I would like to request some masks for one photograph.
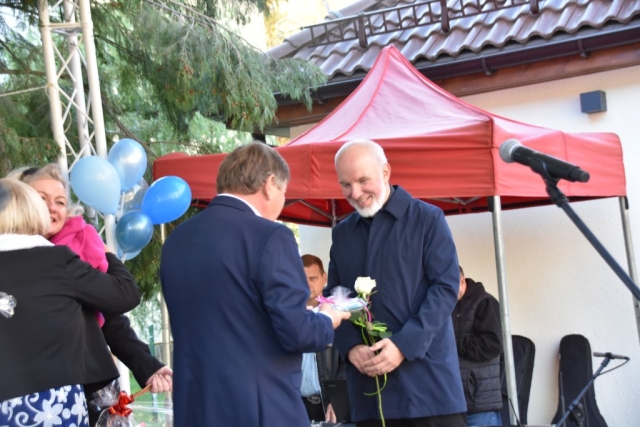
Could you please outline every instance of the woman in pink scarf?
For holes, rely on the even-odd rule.
[[[87,224],[82,216],[83,207],[70,204],[68,181],[57,164],[49,164],[41,168],[24,168],[11,172],[8,176],[25,182],[35,189],[45,202],[50,214],[51,228],[45,237],[56,245],[66,245],[80,256],[83,261],[104,272],[108,266],[105,253],[106,247],[94,227]],[[139,340],[130,325],[128,318],[123,315],[104,320],[100,313],[99,318],[104,336],[113,354],[131,370],[141,387],[152,385],[151,392],[164,392],[172,390],[172,370],[165,366],[151,355],[147,344]],[[90,414],[91,422],[95,414]]]

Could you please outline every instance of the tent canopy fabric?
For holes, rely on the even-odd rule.
[[[487,211],[490,196],[501,196],[502,209],[518,208],[550,203],[542,179],[526,167],[518,164],[507,164],[500,159],[499,148],[506,139],[515,138],[528,147],[577,165],[591,174],[591,180],[586,183],[559,182],[559,188],[572,200],[578,200],[627,195],[621,145],[618,137],[611,133],[566,133],[514,121],[477,108],[444,91],[427,79],[412,66],[394,46],[384,48],[368,75],[352,94],[329,115],[315,126],[286,145],[277,148],[291,168],[291,178],[287,191],[287,203],[280,219],[306,224],[331,226],[333,219],[340,219],[352,211],[342,194],[334,168],[334,156],[339,147],[351,139],[364,138],[374,140],[384,148],[391,168],[391,183],[400,185],[414,196],[439,206],[448,214]],[[190,184],[195,205],[205,205],[216,195],[215,182],[219,166],[225,155],[192,156],[172,154],[158,158],[154,164],[154,179],[169,175],[180,176]]]

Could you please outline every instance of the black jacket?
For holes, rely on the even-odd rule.
[[[102,328],[103,335],[112,353],[126,366],[130,369],[141,388],[144,388],[147,380],[156,372],[165,365],[152,356],[148,345],[139,339],[130,324],[128,317],[124,315],[116,315],[114,316],[105,316],[105,322]],[[89,422],[89,426],[95,426],[102,411],[94,406],[91,402],[94,397],[93,393],[99,389],[100,384],[95,385],[85,385],[85,393],[88,404]]]
[[[119,376],[104,338],[97,323],[94,310],[102,311],[107,316],[129,311],[140,302],[140,292],[127,269],[113,254],[107,254],[109,265],[108,274],[103,273],[84,262],[66,246],[36,248],[0,252],[0,288],[17,299],[14,317],[0,320],[0,401],[51,388],[74,384],[104,384]]]
[[[325,380],[334,379],[342,379],[346,378],[345,365],[334,346],[331,346],[320,352],[316,352],[316,357],[318,373],[318,377],[321,389],[321,393],[324,410],[326,411],[328,404],[331,403],[324,383]]]
[[[502,332],[500,318],[499,303],[493,296],[486,292],[482,284],[466,278],[467,289],[463,297],[457,303],[452,313],[452,317],[458,352],[461,375],[467,406],[467,413],[473,413],[499,410],[502,406],[502,401],[500,375],[500,355],[502,351]]]
[[[148,344],[140,340],[131,326],[128,317],[124,315],[118,315],[110,317],[105,317],[105,323],[102,328],[103,335],[113,354],[126,366],[130,369],[139,385],[144,388],[147,380],[165,365],[151,354]]]

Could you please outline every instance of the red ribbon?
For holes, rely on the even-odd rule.
[[[118,396],[118,403],[109,408],[109,412],[112,414],[127,417],[132,413],[132,409],[126,406],[134,401],[133,397],[128,395],[125,391],[121,391]]]

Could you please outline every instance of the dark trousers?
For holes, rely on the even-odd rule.
[[[302,400],[304,404],[310,421],[325,421],[325,415],[323,407],[322,402],[314,403],[310,402],[307,398],[303,397],[302,396]]]
[[[385,419],[385,423],[387,427],[467,427],[466,414],[461,412],[460,414],[452,414],[439,416],[405,419]],[[380,420],[366,420],[364,421],[356,422],[356,427],[380,427],[382,424]]]

